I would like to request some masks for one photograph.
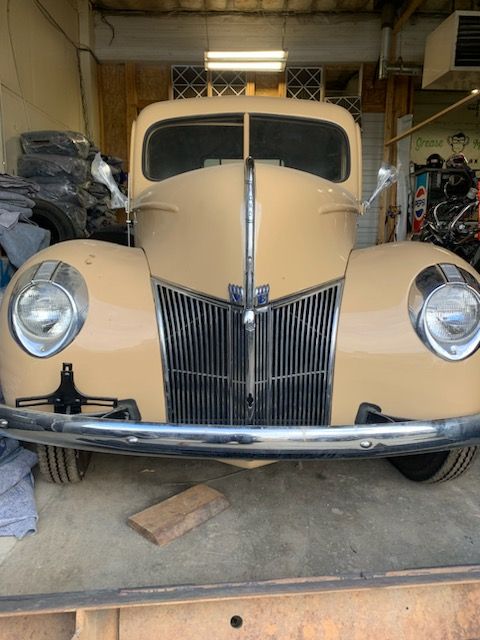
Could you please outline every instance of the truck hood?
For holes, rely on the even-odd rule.
[[[138,222],[135,230],[136,246],[144,248],[153,277],[223,299],[228,297],[228,284],[243,284],[245,255],[245,207],[243,162],[191,171],[151,185],[137,197],[134,203]],[[270,285],[270,299],[277,299],[343,277],[350,252],[355,242],[356,222],[359,206],[355,198],[340,185],[294,169],[257,163],[255,167],[256,191],[255,285]]]

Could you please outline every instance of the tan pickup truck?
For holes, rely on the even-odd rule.
[[[56,483],[81,479],[91,451],[210,458],[246,466],[284,459],[387,457],[410,479],[429,482],[453,478],[468,467],[480,442],[480,287],[474,271],[457,256],[429,244],[401,243],[354,250],[357,221],[362,212],[361,193],[362,160],[360,130],[347,111],[334,105],[282,99],[236,97],[183,100],[153,104],[141,112],[132,132],[129,201],[135,247],[90,240],[59,243],[34,256],[13,278],[3,302],[0,323],[0,374],[5,400],[0,407],[0,434],[37,444],[43,472]]]

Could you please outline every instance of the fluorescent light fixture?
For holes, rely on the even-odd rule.
[[[239,61],[214,61],[206,63],[206,70],[214,70],[257,71],[283,71],[285,67],[284,63],[277,61],[266,61],[262,62],[248,61],[243,62]]]
[[[205,51],[205,68],[208,70],[233,70],[237,71],[241,70],[248,71],[283,71],[285,68],[288,52],[279,50],[277,51]]]

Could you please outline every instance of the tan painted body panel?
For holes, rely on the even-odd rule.
[[[166,281],[221,298],[227,298],[229,283],[242,284],[244,264],[244,169],[241,163],[196,170],[153,184],[136,199],[142,206],[137,215],[136,240],[145,250],[153,275]],[[350,252],[355,241],[358,204],[350,193],[343,187],[309,174],[288,168],[256,164],[256,283],[270,285],[271,299],[275,299],[343,277]]]
[[[89,297],[89,311],[85,324],[76,339],[61,352],[47,359],[34,358],[26,353],[12,338],[8,325],[7,304],[2,304],[0,322],[1,345],[0,378],[6,403],[14,406],[17,397],[50,394],[59,386],[62,363],[69,362],[73,364],[76,385],[82,393],[92,396],[108,396],[124,399],[133,398],[137,401],[143,420],[165,420],[165,408],[163,380],[157,323],[148,265],[141,250],[96,241],[78,240],[55,245],[37,254],[25,264],[25,269],[44,260],[61,260],[72,265],[82,273],[88,285]],[[15,281],[14,277],[5,295],[6,302]]]
[[[478,278],[478,274],[463,260],[446,250],[427,244],[406,242],[379,246],[352,252],[346,275],[338,329],[333,391],[332,424],[351,424],[354,420],[359,406],[362,402],[377,403],[386,414],[407,419],[431,419],[473,414],[480,410],[480,351],[460,362],[445,361],[427,349],[413,329],[408,312],[408,295],[410,287],[417,274],[428,266],[440,263],[453,263],[472,273]]]

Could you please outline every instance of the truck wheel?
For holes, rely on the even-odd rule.
[[[37,445],[37,452],[40,471],[44,478],[51,482],[59,484],[66,484],[78,482],[82,480],[84,476],[90,460],[91,452],[63,448],[47,445]]]
[[[461,475],[469,468],[473,461],[477,452],[477,446],[453,449],[448,451],[414,455],[402,456],[389,459],[392,464],[406,477],[414,481],[428,483],[436,483],[451,480]]]

